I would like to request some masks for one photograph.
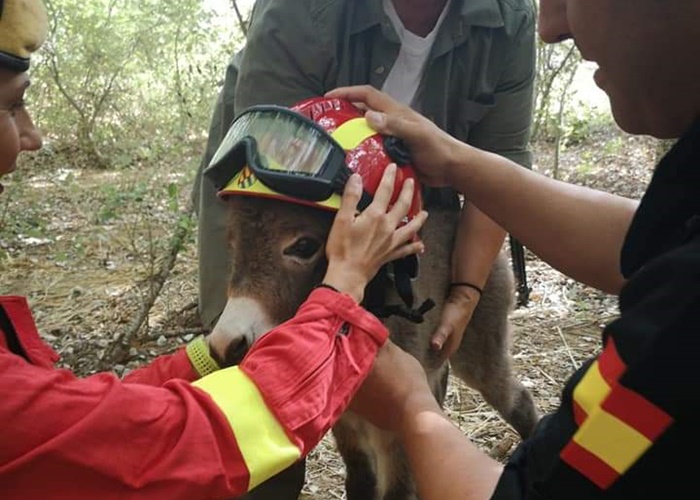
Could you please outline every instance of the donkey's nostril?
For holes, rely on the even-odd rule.
[[[225,367],[234,366],[240,364],[249,349],[249,345],[247,339],[244,337],[240,337],[230,342],[225,351],[224,364]]]

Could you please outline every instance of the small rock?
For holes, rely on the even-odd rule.
[[[167,340],[165,336],[161,335],[157,340],[157,345],[160,347],[162,347],[166,345],[167,344]]]
[[[189,342],[193,340],[194,339],[194,335],[192,334],[187,334],[185,335],[184,335],[183,339],[185,342]]]

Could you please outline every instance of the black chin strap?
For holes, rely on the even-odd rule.
[[[425,314],[435,306],[435,302],[431,299],[427,299],[415,309],[413,305],[415,300],[411,282],[412,270],[409,262],[403,259],[391,263],[394,280],[394,285],[403,304],[386,304],[386,291],[391,283],[388,265],[382,267],[375,278],[368,285],[363,306],[374,315],[381,319],[387,318],[391,316],[398,316],[417,324],[423,323]]]

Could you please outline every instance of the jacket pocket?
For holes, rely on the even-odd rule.
[[[455,133],[456,137],[464,141],[468,139],[470,131],[487,115],[490,110],[494,108],[495,102],[493,96],[489,95],[479,100],[465,99],[459,99],[456,112],[456,128]]]

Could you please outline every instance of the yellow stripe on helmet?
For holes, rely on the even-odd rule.
[[[246,166],[238,173],[233,178],[225,187],[218,192],[218,196],[225,198],[231,195],[243,195],[257,197],[277,199],[289,202],[295,202],[299,204],[327,209],[335,212],[339,209],[342,197],[338,194],[334,194],[326,200],[316,202],[306,201],[281,194],[271,189],[258,179],[249,167]]]
[[[349,120],[338,127],[331,135],[341,146],[346,151],[354,149],[367,139],[377,134],[375,130],[371,129],[367,123],[366,119],[361,117]]]

